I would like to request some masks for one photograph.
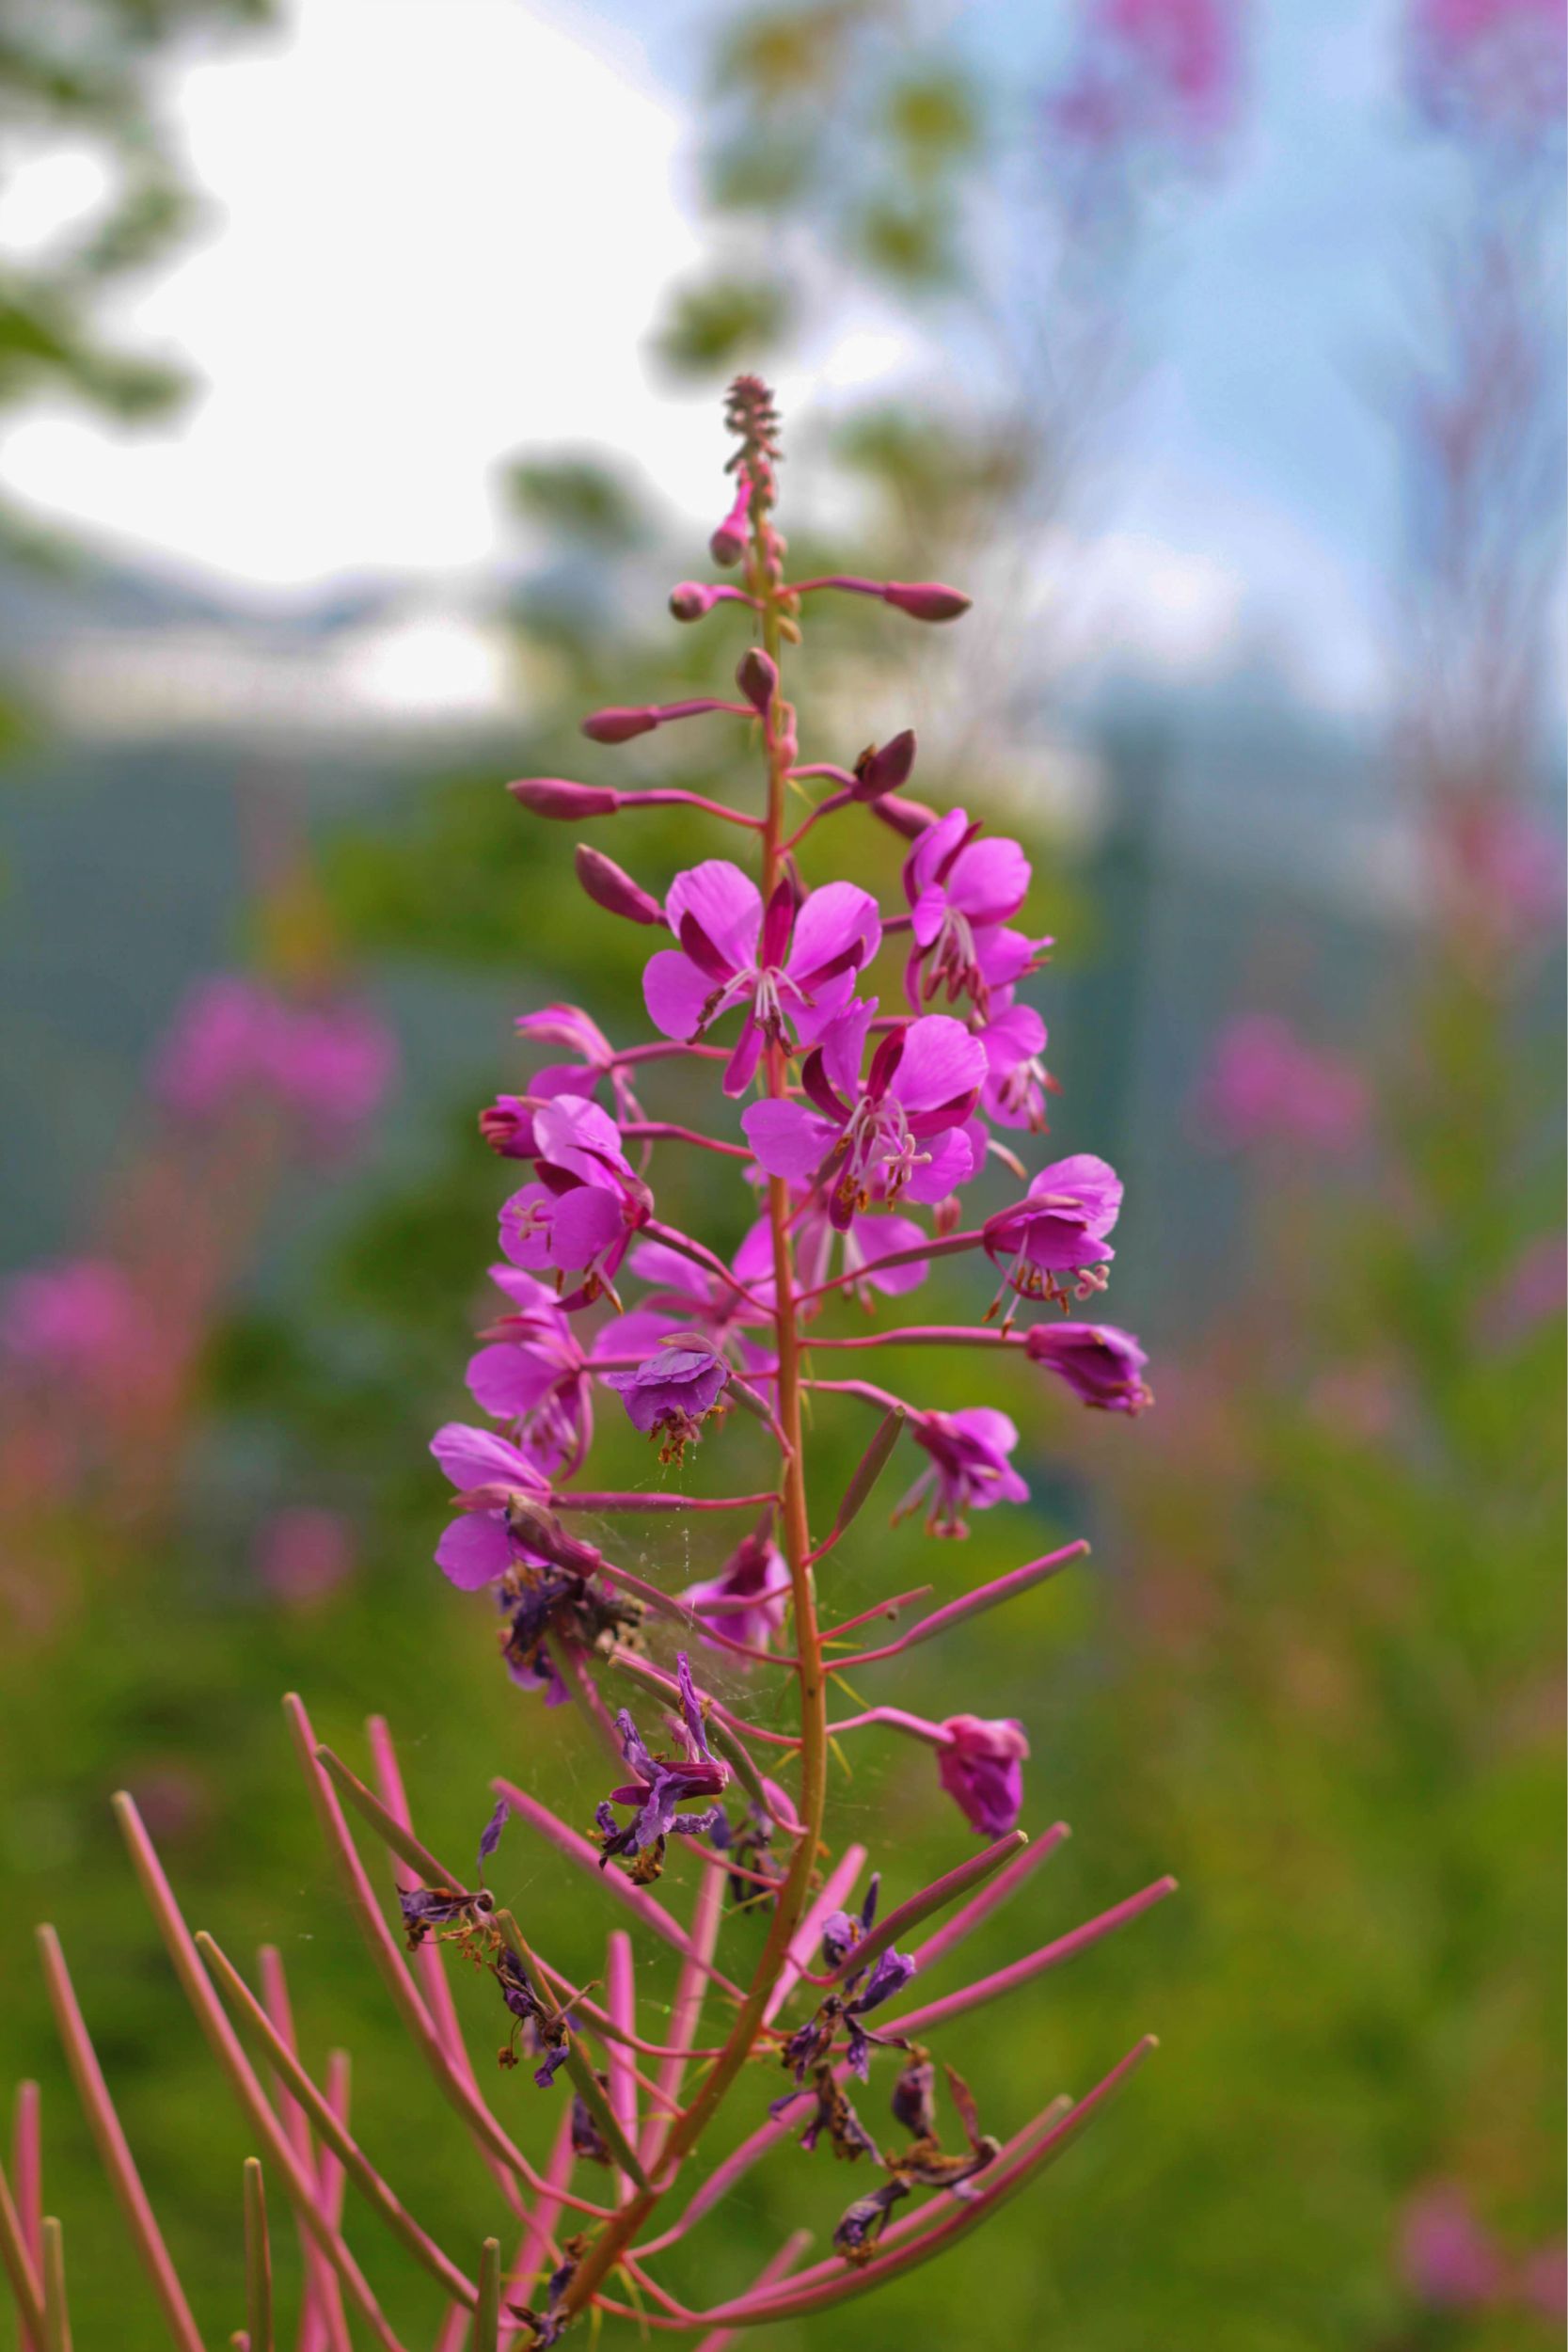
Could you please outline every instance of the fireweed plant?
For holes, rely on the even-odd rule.
[[[1095,1408],[1133,1415],[1149,1400],[1136,1341],[1069,1312],[1105,1287],[1121,1186],[1103,1161],[1081,1154],[1028,1173],[1001,1138],[1044,1130],[1044,1026],[1013,992],[1049,945],[1017,927],[1031,876],[1020,845],[903,797],[916,751],[908,732],[843,767],[802,761],[781,673],[807,599],[833,591],[878,598],[920,624],[958,620],[969,600],[942,584],[787,577],[776,516],[778,422],[767,387],[742,376],[728,395],[734,500],[710,546],[743,584],[684,582],[670,600],[682,622],[733,605],[752,624],[734,699],[598,710],[583,723],[591,741],[614,745],[687,718],[742,723],[761,753],[762,814],[689,794],[527,778],[509,789],[535,817],[581,821],[673,802],[744,836],[745,863],[709,857],[676,876],[662,903],[595,847],[578,850],[578,876],[596,905],[659,935],[642,980],[655,1041],[617,1049],[573,1006],[525,1015],[523,1036],[568,1055],[481,1114],[485,1141],[530,1172],[500,1211],[499,1314],[467,1369],[471,1393],[499,1428],[448,1424],[432,1443],[456,1501],[436,1557],[450,1580],[496,1607],[506,1671],[542,1705],[578,1704],[608,1756],[591,1836],[502,1779],[471,1870],[456,1873],[416,1837],[387,1726],[371,1724],[374,1790],[317,1740],[297,1698],[286,1707],[315,1805],[372,1956],[422,2058],[486,2162],[519,2232],[512,2260],[488,2237],[472,2275],[416,2223],[350,2134],[341,2054],[320,2086],[300,2062],[279,1957],[263,1952],[258,1995],[209,1935],[191,1936],[130,1798],[116,1808],[177,1972],[258,2139],[245,2183],[248,2352],[277,2340],[263,2162],[293,2209],[303,2249],[305,2352],[341,2352],[355,2326],[391,2352],[401,2344],[343,2234],[345,2185],[439,2283],[450,2304],[441,2347],[554,2344],[585,2312],[721,2344],[734,2328],[814,2314],[901,2275],[975,2230],[1059,2155],[1153,2046],[1141,2042],[1083,2099],[1058,2098],[1031,2121],[988,2117],[933,2043],[948,2022],[1012,1993],[1160,1900],[1166,1878],[988,1978],[927,1999],[917,1986],[1067,1836],[1060,1823],[1032,1844],[1019,1826],[1029,1742],[1020,1723],[961,1711],[935,1723],[886,1705],[830,1723],[830,1678],[893,1659],[1052,1577],[1087,1549],[1072,1543],[879,1635],[924,1596],[905,1593],[825,1624],[817,1581],[902,1440],[919,1460],[897,1514],[921,1513],[932,1538],[962,1537],[971,1514],[1026,1497],[1008,1417],[983,1405],[939,1412],[845,1371],[862,1350],[1014,1350]],[[930,1749],[938,1780],[983,1847],[933,1883],[882,1907],[897,1861],[824,1838],[831,1743],[876,1724]],[[795,2232],[739,2296],[694,2310],[661,2277],[661,2265],[759,2161],[798,2164],[823,2142],[862,2175],[818,2262]],[[513,1816],[621,1913],[598,1984],[569,1982],[485,1884]],[[774,1483],[745,1496],[601,1491],[580,1484],[598,1408],[625,1412],[668,1464],[717,1438],[732,1408],[755,1416],[775,1449]],[[46,1978],[73,2073],[131,2230],[180,2352],[202,2344],[139,2181],[52,1931],[41,1930]],[[0,2250],[32,2352],[67,2344],[61,2228],[42,2216],[36,2093],[23,2087],[11,2186],[0,2173]],[[745,1527],[719,1575],[673,1596],[573,1530],[647,1511],[734,1513]],[[905,837],[904,907],[890,913],[849,879],[805,886],[795,851],[822,822],[854,811]],[[752,1228],[730,1261],[664,1214],[666,1158],[695,1147],[723,1157],[754,1191]],[[526,2122],[550,2137],[537,2163],[499,2118],[468,2054],[445,1966],[455,1956],[483,1972]],[[807,1408],[877,1416],[864,1456],[829,1518],[808,1485]],[[938,1255],[971,1261],[979,1316],[972,1325],[868,1325],[867,1313],[916,1288]],[[649,1116],[638,1093],[661,1061],[705,1065],[720,1097],[711,1135]],[[663,2038],[639,2028],[632,1931],[679,1955]],[[349,1833],[353,1813],[391,1851],[405,1959]],[[672,1846],[695,1861],[696,1897],[683,1920],[654,1891]],[[749,1708],[705,1687],[704,1659],[724,1667],[769,1698]],[[1013,1197],[982,1217],[962,1195],[994,1160]],[[695,2159],[726,2107],[746,2134],[716,2165]]]

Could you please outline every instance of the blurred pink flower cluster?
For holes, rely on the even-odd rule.
[[[1497,2237],[1481,2223],[1465,2188],[1453,2183],[1438,2181],[1411,2198],[1402,2217],[1398,2253],[1400,2270],[1411,2292],[1423,2303],[1441,2310],[1484,2312],[1530,2311],[1556,2326],[1568,2317],[1568,2249],[1560,2243],[1548,2244],[1521,2258],[1511,2257]]]
[[[1365,1083],[1355,1069],[1339,1056],[1306,1044],[1288,1023],[1277,1016],[1257,1013],[1236,1016],[1219,1032],[1199,1088],[1200,1107],[1213,1136],[1226,1149],[1243,1150],[1281,1142],[1326,1154],[1346,1154],[1359,1143],[1367,1129],[1369,1106]]]
[[[1200,151],[1230,129],[1237,112],[1243,75],[1242,26],[1237,0],[1085,0],[1079,18],[1074,55],[1064,82],[1050,102],[1053,128],[1085,152],[1117,151],[1135,141]]]
[[[389,1089],[397,1071],[396,1042],[381,1020],[363,1004],[349,999],[293,1001],[245,976],[220,974],[198,982],[181,1007],[154,1062],[152,1085],[159,1103],[181,1119],[207,1122],[244,1103],[270,1102],[297,1122],[311,1147],[334,1152],[352,1142],[371,1120]]]
[[[1560,137],[1568,82],[1568,35],[1560,0],[1413,0],[1406,25],[1409,84],[1416,106],[1434,128],[1517,150],[1536,148]]]

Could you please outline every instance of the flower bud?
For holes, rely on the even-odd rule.
[[[590,714],[581,723],[580,730],[590,740],[615,745],[655,729],[659,723],[659,713],[653,707],[610,707]]]
[[[709,544],[710,554],[716,563],[726,567],[738,563],[745,552],[747,521],[752,487],[749,478],[742,478],[737,485],[736,500],[731,511],[712,533]]]
[[[704,617],[725,594],[721,588],[693,581],[686,581],[677,584],[670,594],[669,608],[673,617],[682,622],[694,622]]]
[[[923,803],[887,792],[870,803],[875,815],[905,839],[914,840],[936,821],[936,813]]]
[[[517,779],[508,784],[507,790],[525,808],[541,817],[555,819],[578,819],[613,813],[618,805],[620,795],[608,787],[594,787],[564,780],[549,778]]]
[[[904,583],[891,581],[884,584],[881,593],[885,601],[912,617],[927,622],[944,622],[958,618],[970,609],[973,600],[960,592],[937,582]]]
[[[916,739],[912,730],[905,730],[881,747],[871,747],[855,761],[853,797],[859,802],[873,802],[891,790],[895,791],[908,780],[914,765]]]
[[[594,848],[579,843],[575,852],[575,869],[580,885],[591,899],[610,913],[642,925],[662,925],[666,920],[661,905],[611,859]]]
[[[736,671],[736,683],[741,691],[760,715],[766,717],[777,691],[779,677],[776,664],[767,653],[753,646],[742,658]]]

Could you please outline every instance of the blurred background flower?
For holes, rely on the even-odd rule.
[[[814,572],[871,543],[882,577],[962,579],[978,606],[961,643],[891,641],[871,610],[809,633],[810,756],[847,764],[913,725],[931,790],[1023,835],[1054,960],[995,1044],[1021,1120],[1049,1120],[1058,1158],[1091,1141],[1128,1177],[1110,1312],[1148,1344],[1159,1404],[1085,1416],[1064,1383],[1022,1364],[1007,1400],[1036,1550],[1088,1525],[1095,1558],[963,1640],[1001,1733],[1030,1724],[1024,1824],[1081,1835],[1030,1884],[1041,1932],[1103,1905],[1139,1863],[1184,1880],[1141,1938],[1055,1979],[1004,2053],[981,2033],[960,2058],[979,2095],[1022,2070],[1050,2092],[1085,2050],[1157,2025],[1166,2052],[1146,2089],[989,2248],[983,2310],[963,2261],[879,2308],[890,2339],[918,2328],[958,2349],[1069,2331],[1085,2352],[1519,2352],[1560,2314],[1560,1196],[1563,38],[1560,12],[1529,0],[85,0],[24,9],[0,42],[0,945],[8,1213],[0,1295],[0,1963],[6,2076],[66,2108],[25,1959],[34,1916],[115,1964],[98,1972],[93,2021],[182,2270],[214,2317],[228,2312],[239,2139],[207,2095],[103,1812],[127,1783],[180,1845],[182,1881],[233,1935],[283,1946],[311,2042],[348,2037],[359,2054],[368,2129],[395,2129],[401,2190],[437,2232],[467,2225],[368,2001],[290,1777],[277,1693],[297,1683],[327,1733],[391,1717],[418,1775],[420,1814],[463,1828],[491,1771],[521,1762],[583,1822],[603,1775],[569,1708],[543,1717],[493,1673],[468,1612],[430,1565],[442,1486],[423,1433],[463,1408],[475,1240],[510,1187],[473,1131],[499,1085],[521,1081],[517,1009],[545,993],[624,1029],[645,945],[631,928],[583,947],[572,831],[518,824],[504,782],[516,774],[608,776],[577,724],[611,695],[726,690],[721,648],[631,619],[695,568],[713,522],[711,414],[736,366],[775,373],[789,420],[794,553]],[[159,2341],[151,2302],[62,2112],[51,2189],[78,2238],[105,2249],[76,2295],[85,2341]],[[638,883],[660,895],[690,845],[673,809],[643,820]],[[650,734],[637,780],[710,788],[700,744]],[[1137,1352],[1054,1367],[1082,1392],[1142,1400]],[[752,1589],[720,1537],[666,1566],[709,1595]],[[772,2241],[761,2187],[733,2200],[737,2282]],[[976,1812],[1015,1801],[1016,1755],[982,1757]],[[566,1963],[579,1954],[524,1859],[508,1899],[539,1904]],[[889,1697],[941,1714],[924,1652]],[[969,1550],[976,1577],[1012,1563],[982,1514]],[[885,904],[899,902],[897,846],[867,861]],[[897,1758],[866,1805],[904,1804]]]

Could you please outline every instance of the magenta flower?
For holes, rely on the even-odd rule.
[[[641,1110],[626,1073],[616,1059],[612,1045],[590,1016],[578,1007],[558,1002],[532,1013],[518,1016],[514,1024],[518,1035],[530,1041],[561,1045],[579,1057],[577,1063],[547,1065],[530,1082],[530,1094],[551,1096],[563,1092],[594,1093],[601,1079],[608,1077],[613,1089],[617,1116],[622,1119],[641,1118]]]
[[[633,1426],[645,1434],[661,1437],[661,1461],[679,1461],[687,1443],[698,1441],[701,1423],[717,1409],[732,1376],[728,1366],[709,1345],[680,1333],[657,1349],[634,1371],[605,1374],[605,1383],[621,1394]]]
[[[895,1516],[901,1518],[928,1498],[926,1525],[931,1534],[958,1537],[968,1534],[963,1515],[969,1509],[983,1510],[1002,1502],[1027,1502],[1029,1489],[1007,1458],[1020,1441],[1017,1426],[1006,1414],[990,1407],[970,1407],[952,1414],[932,1411],[910,1417],[909,1433],[928,1454],[931,1464],[899,1503]]]
[[[937,1754],[941,1783],[975,1831],[990,1840],[1006,1835],[1016,1826],[1022,1804],[1022,1765],[1031,1751],[1022,1724],[1013,1719],[983,1719],[968,1714],[947,1718],[941,1726],[946,1741]]]
[[[650,1189],[626,1160],[615,1122],[583,1095],[566,1094],[543,1104],[534,1117],[536,1181],[510,1198],[501,1211],[500,1240],[508,1259],[527,1272],[553,1267],[562,1273],[579,1273],[584,1280],[563,1303],[569,1310],[587,1304],[609,1289],[636,1231],[648,1222],[653,1210]]]
[[[390,1032],[367,1007],[348,1000],[295,1004],[255,982],[237,976],[218,976],[199,983],[183,1003],[155,1059],[152,1083],[158,1096],[177,1116],[195,1120],[211,1119],[249,1101],[268,1100],[299,1120],[316,1144],[333,1150],[351,1140],[374,1113],[395,1075],[398,1050]]]
[[[791,1589],[788,1566],[769,1532],[755,1532],[744,1537],[717,1577],[687,1586],[678,1597],[700,1617],[708,1616],[716,1630],[745,1645],[767,1650],[784,1623]],[[708,1646],[719,1646],[701,1635]]]
[[[784,1043],[790,1032],[809,1043],[852,993],[855,973],[874,957],[880,944],[880,917],[871,895],[847,882],[832,882],[809,895],[798,909],[790,886],[781,883],[765,912],[756,884],[731,863],[713,859],[675,877],[667,900],[667,918],[681,946],[652,956],[644,973],[644,997],[654,1025],[670,1039],[694,1041],[728,1009],[744,1007],[742,1027],[724,1077],[724,1092],[735,1097],[746,1091],[766,1042]]]
[[[731,1352],[751,1373],[764,1372],[772,1366],[773,1355],[749,1333],[766,1327],[772,1300],[773,1263],[771,1233],[766,1218],[752,1225],[734,1256],[733,1272],[742,1291],[662,1242],[640,1241],[628,1261],[630,1272],[653,1287],[632,1314],[624,1319],[621,1330],[651,1312],[701,1331],[716,1351]],[[615,1353],[635,1353],[636,1342]]]
[[[508,1524],[508,1498],[513,1492],[537,1503],[548,1503],[549,1484],[517,1448],[496,1434],[451,1422],[438,1430],[429,1448],[445,1474],[458,1491],[462,1515],[447,1527],[436,1548],[436,1561],[451,1581],[464,1591],[477,1590],[504,1577],[522,1551]]]
[[[1220,1032],[1199,1090],[1200,1107],[1223,1144],[1239,1150],[1275,1141],[1326,1153],[1346,1153],[1361,1140],[1368,1118],[1367,1093],[1361,1075],[1340,1057],[1307,1046],[1283,1020],[1263,1013],[1235,1018]]]
[[[1024,1336],[1027,1357],[1060,1376],[1088,1406],[1135,1415],[1154,1399],[1141,1376],[1148,1358],[1132,1336],[1114,1327],[1065,1323],[1037,1326]]]
[[[866,1305],[873,1304],[873,1295],[900,1295],[919,1287],[930,1272],[928,1260],[915,1257],[863,1274],[862,1269],[880,1259],[917,1249],[929,1238],[914,1221],[893,1214],[856,1214],[841,1233],[832,1222],[824,1204],[817,1200],[802,1210],[795,1230],[798,1262],[802,1280],[812,1288],[829,1279],[836,1246],[842,1242],[842,1268],[849,1292]]]
[[[1498,2297],[1503,2282],[1503,2262],[1497,2246],[1478,2219],[1465,2192],[1452,2184],[1437,2183],[1412,2199],[1406,2208],[1401,2231],[1400,2264],[1408,2286],[1421,2301],[1444,2309],[1483,2308]]]
[[[797,1102],[772,1099],[752,1104],[742,1116],[742,1125],[764,1169],[823,1195],[832,1225],[842,1233],[875,1197],[892,1201],[906,1191],[917,1202],[940,1200],[974,1172],[974,1152],[963,1128],[979,1096],[986,1071],[985,1048],[950,1016],[926,1016],[895,1028],[879,1039],[864,1081],[859,1075],[863,1048],[875,1005],[863,1005],[835,1019],[802,1066],[801,1082],[816,1110]]]
[[[1052,1299],[1068,1295],[1053,1279],[1060,1271],[1082,1271],[1107,1263],[1116,1254],[1105,1237],[1118,1218],[1123,1191],[1122,1183],[1106,1162],[1091,1154],[1075,1154],[1045,1168],[1031,1182],[1025,1200],[992,1216],[985,1227],[985,1249],[996,1263],[1005,1265],[1005,1283],[1023,1297]],[[1079,1295],[1086,1295],[1085,1285],[1079,1283]],[[1089,1281],[1087,1290],[1104,1286]]]
[[[7,1285],[0,1307],[0,1346],[12,1364],[32,1374],[62,1374],[90,1386],[111,1386],[131,1375],[133,1366],[155,1338],[153,1324],[125,1272],[114,1261],[84,1258],[52,1263],[16,1275]]]
[[[991,989],[1008,987],[1034,964],[1037,948],[1045,945],[1006,929],[1006,919],[1023,904],[1032,870],[1019,843],[1006,838],[980,839],[981,827],[958,807],[920,833],[904,864],[903,882],[911,913],[914,946],[907,965],[906,985],[911,1004],[917,1009],[942,991],[951,1003],[967,994],[984,1013]]]
[[[1048,1041],[1043,1018],[1030,1006],[1010,1003],[997,1009],[993,1002],[992,1013],[977,1033],[988,1061],[981,1100],[986,1114],[1003,1126],[1040,1133],[1046,1131],[1045,1094],[1056,1086],[1040,1058]]]
[[[470,1359],[465,1379],[483,1410],[512,1425],[513,1440],[546,1476],[568,1475],[579,1467],[593,1435],[592,1368],[596,1355],[624,1356],[656,1344],[669,1326],[664,1317],[643,1309],[616,1320],[596,1333],[585,1351],[554,1293],[537,1279],[507,1265],[494,1265],[490,1276],[513,1302],[515,1311],[499,1318],[483,1333],[488,1343]]]

